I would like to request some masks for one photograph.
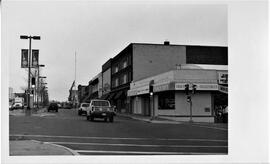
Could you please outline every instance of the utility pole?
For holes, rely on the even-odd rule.
[[[187,102],[189,102],[190,108],[190,122],[193,122],[192,105],[193,105],[192,102],[192,95],[194,95],[197,87],[197,85],[193,84],[185,84],[185,92],[187,96]],[[189,92],[189,86],[192,86],[192,93]]]

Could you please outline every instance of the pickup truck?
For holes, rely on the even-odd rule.
[[[114,121],[114,117],[115,113],[114,112],[114,108],[111,106],[109,101],[105,100],[94,99],[92,100],[91,100],[88,108],[87,109],[86,116],[87,120],[89,120],[93,121],[95,117],[96,118],[103,118],[106,123],[109,118],[110,123]]]

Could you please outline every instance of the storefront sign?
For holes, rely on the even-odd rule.
[[[137,90],[128,90],[127,95],[129,96],[133,96],[137,95]]]
[[[154,92],[158,92],[162,91],[169,90],[169,84],[161,84],[163,85],[154,86],[153,90]]]
[[[218,85],[216,84],[205,84],[191,83],[197,85],[196,89],[199,90],[218,90]],[[175,86],[175,90],[184,90],[185,88],[185,84],[189,84],[187,83],[176,83]],[[189,89],[191,90],[192,89],[192,85],[189,85]]]
[[[134,96],[144,94],[148,94],[149,92],[149,86],[145,86],[140,88],[129,90],[128,91],[127,95],[128,93],[128,96]]]
[[[219,72],[218,75],[218,83],[221,84],[228,84],[228,73],[226,72]]]
[[[218,87],[219,91],[224,93],[228,94],[228,87],[219,85]]]

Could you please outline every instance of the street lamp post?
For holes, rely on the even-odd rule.
[[[38,90],[37,97],[37,108],[39,108],[39,96],[40,92],[39,83],[39,79],[42,78],[47,78],[44,76],[39,76],[39,67],[43,67],[46,65],[39,65],[38,68],[38,72],[37,85],[37,92]]]
[[[21,34],[20,39],[29,39],[29,48],[28,63],[28,85],[27,100],[27,109],[30,110],[30,78],[31,66],[30,62],[31,64],[31,41],[32,39],[36,40],[40,40],[40,36],[32,36],[22,35]]]

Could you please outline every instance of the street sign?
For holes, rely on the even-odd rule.
[[[28,68],[28,49],[22,49],[21,52],[21,68]]]

